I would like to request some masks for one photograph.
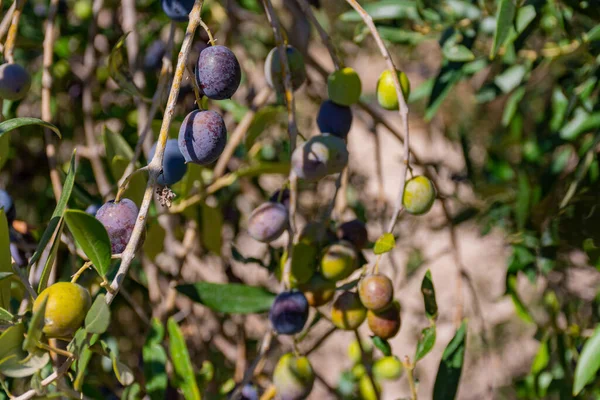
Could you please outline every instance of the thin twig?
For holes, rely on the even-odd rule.
[[[270,24],[271,24],[278,50],[280,62],[282,66],[282,70],[284,74],[284,81],[285,99],[288,112],[288,131],[290,139],[290,153],[295,150],[298,131],[296,123],[295,106],[295,101],[293,91],[290,69],[287,56],[286,45],[282,34],[280,25],[270,0],[263,0],[263,5]]]
[[[10,26],[12,19],[13,14],[15,9],[16,9],[16,1],[11,4],[4,17],[0,23],[0,42],[4,36],[7,32]],[[1,49],[3,50],[4,46],[2,45]]]
[[[45,387],[49,385],[62,376],[67,373],[71,365],[75,360],[74,358],[68,358],[57,370],[44,379],[40,383],[41,387]],[[28,400],[33,398],[38,395],[38,389],[31,389],[17,397],[15,397],[11,400]]]
[[[93,45],[97,30],[97,21],[98,15],[103,6],[103,0],[94,0],[92,9],[93,11],[93,17],[89,24],[88,41],[84,55],[84,64],[86,73],[83,86],[82,95],[82,105],[84,117],[84,132],[86,141],[86,145],[90,148],[96,148],[96,136],[94,132],[93,113],[92,81],[95,74],[96,62],[95,49]],[[98,188],[102,197],[108,196],[111,190],[102,161],[98,153],[92,152],[89,159]]]
[[[266,355],[271,345],[272,340],[274,335],[273,331],[269,329],[263,338],[260,346],[258,354],[251,365],[246,371],[242,380],[237,386],[231,396],[231,400],[238,400],[241,396],[243,387],[251,381],[254,375],[254,373],[258,365]]]
[[[43,65],[42,80],[41,103],[41,112],[42,120],[48,122],[52,122],[51,107],[51,96],[52,78],[51,69],[53,62],[54,45],[55,39],[54,24],[58,6],[58,0],[51,0],[49,5],[48,16],[46,22],[45,34],[43,44]],[[44,135],[46,146],[46,153],[49,165],[51,181],[55,198],[58,202],[62,191],[62,183],[57,169],[56,150],[53,134],[50,129],[44,127]]]
[[[337,54],[336,49],[327,33],[321,25],[314,14],[310,5],[306,0],[296,0],[307,17],[316,29],[318,32],[324,45],[326,46],[331,57],[336,70],[343,68],[343,62]]]
[[[15,0],[16,6],[13,12],[11,24],[9,28],[7,37],[6,41],[4,45],[4,57],[8,63],[14,63],[14,55],[13,55],[20,17],[26,0]]]
[[[188,57],[196,30],[200,23],[203,0],[196,0],[193,8],[189,16],[189,21],[185,36],[179,54],[176,68],[158,140],[156,151],[154,156],[148,165],[149,169],[149,178],[144,195],[136,223],[129,242],[126,248],[122,254],[122,258],[120,266],[114,279],[111,284],[114,293],[107,293],[106,300],[109,305],[113,301],[121,286],[128,272],[130,264],[133,261],[138,244],[145,229],[146,220],[153,194],[156,181],[162,169],[164,155],[168,134],[179,92]]]
[[[346,0],[358,13],[371,32],[384,59],[392,76],[399,104],[399,112],[401,117],[405,135],[404,138],[404,160],[403,169],[400,175],[400,192],[396,201],[395,207],[386,232],[392,232],[396,223],[398,217],[403,207],[403,198],[407,174],[410,163],[409,130],[408,116],[409,112],[408,106],[404,97],[400,82],[398,78],[398,73],[390,54],[377,29],[371,17],[356,0]]]
[[[405,356],[403,364],[405,369],[407,373],[407,379],[409,384],[411,395],[411,400],[417,400],[417,393],[416,386],[414,378],[414,369],[415,365],[411,362],[408,356]]]

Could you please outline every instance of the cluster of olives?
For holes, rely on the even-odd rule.
[[[358,341],[353,341],[348,348],[348,354],[353,364],[351,371],[352,376],[358,384],[359,391],[362,399],[367,400],[377,399],[377,392],[381,392],[380,383],[386,380],[390,381],[399,379],[403,371],[403,366],[401,361],[395,356],[387,356],[374,360],[373,347],[371,341],[364,341],[360,346]],[[370,371],[378,390],[373,387],[368,371]],[[364,351],[365,360],[363,360],[363,353]]]

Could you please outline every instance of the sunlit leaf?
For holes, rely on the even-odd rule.
[[[184,337],[179,327],[173,318],[169,318],[167,325],[169,336],[169,342],[170,356],[177,379],[177,385],[181,390],[186,400],[200,400],[201,396],[195,376],[194,370],[185,341]]]
[[[58,137],[61,137],[61,134],[58,128],[52,124],[36,118],[24,117],[19,118],[15,118],[0,122],[0,138],[5,134],[13,130],[26,126],[38,125],[43,127],[48,128],[55,132]]]
[[[396,243],[393,234],[389,233],[385,233],[380,237],[376,240],[374,247],[374,252],[376,255],[383,254],[389,252],[394,249]]]

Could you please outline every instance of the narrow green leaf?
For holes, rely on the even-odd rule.
[[[386,253],[392,251],[396,244],[394,236],[390,233],[385,233],[376,240],[374,247],[374,254],[378,255]]]
[[[27,335],[23,343],[23,350],[32,353],[37,349],[37,344],[41,341],[42,335],[42,330],[44,325],[45,317],[45,311],[48,298],[49,297],[45,296],[42,301],[40,306],[33,315],[30,321],[29,326],[27,331]]]
[[[577,108],[574,113],[572,119],[564,125],[560,132],[560,137],[565,140],[575,140],[583,133],[591,131],[600,128],[600,112],[589,113],[582,108]]]
[[[581,392],[586,385],[592,381],[600,368],[600,326],[597,326],[592,336],[585,342],[575,369],[573,391],[573,395],[576,396]]]
[[[26,332],[25,327],[23,323],[19,323],[6,329],[0,336],[0,360],[4,359],[8,357],[14,353],[18,353],[21,351],[25,333]]]
[[[405,0],[401,1],[395,0],[382,0],[377,2],[365,4],[364,8],[374,21],[385,20],[390,20],[405,19],[416,20],[420,20],[415,1],[411,0]],[[363,22],[361,17],[355,10],[351,10],[339,16],[341,21],[348,22]]]
[[[125,54],[125,41],[129,32],[123,35],[113,47],[109,56],[108,65],[109,74],[118,85],[121,88],[130,94],[148,102],[151,100],[145,98],[140,90],[135,84],[131,73],[128,68],[127,58]]]
[[[0,273],[12,273],[12,265],[10,249],[10,243],[8,222],[3,209],[0,209]],[[0,280],[0,307],[6,309],[10,308],[10,292],[11,284],[10,280]]]
[[[0,282],[3,279],[9,278],[15,274],[12,272],[0,272]]]
[[[496,18],[496,28],[493,42],[490,54],[490,58],[494,58],[508,37],[512,27],[516,13],[516,5],[514,0],[500,0],[500,4],[498,10]]]
[[[38,293],[40,293],[47,287],[49,278],[51,274],[52,268],[58,252],[61,242],[61,240],[54,239],[52,243],[50,250],[46,258],[38,286]],[[59,224],[57,228],[55,237],[58,238],[62,234],[64,223],[62,219],[59,219]]]
[[[75,163],[75,151],[74,151],[71,158],[69,170],[65,179],[62,192],[56,207],[49,223],[30,261],[29,265],[30,267],[36,263],[43,253],[48,243],[52,238],[61,220],[72,192],[75,180],[76,173],[77,171]],[[46,287],[38,287],[38,291],[40,292]]]
[[[430,270],[427,271],[422,281],[421,288],[422,295],[423,295],[426,314],[429,319],[434,321],[437,317],[438,309],[436,300],[435,289],[433,284]]]
[[[422,330],[421,335],[417,344],[416,353],[414,358],[416,362],[426,356],[432,349],[435,344],[436,340],[436,327],[437,326],[433,325]]]
[[[208,307],[217,312],[241,314],[258,313],[269,310],[274,299],[275,295],[263,288],[244,285],[242,284],[221,284],[205,282],[198,282],[194,284],[179,285],[175,288],[180,292],[193,300]]]
[[[600,40],[600,25],[597,25],[591,29],[587,32],[586,37],[587,41],[596,41]]]
[[[54,125],[44,121],[40,119],[27,117],[23,117],[19,118],[15,118],[4,121],[0,123],[0,138],[6,133],[11,131],[25,126],[38,125],[43,127],[48,128],[55,132],[58,137],[61,138],[61,134],[58,128]]]
[[[457,392],[465,356],[467,332],[467,324],[464,320],[453,338],[447,346],[443,354],[435,381],[433,395],[433,400],[447,400],[454,399]]]
[[[172,317],[168,319],[167,328],[169,335],[169,345],[170,355],[178,382],[177,383],[183,394],[185,400],[201,400],[201,395],[196,380],[193,367],[183,335],[176,321]]]
[[[11,322],[14,320],[14,316],[8,311],[3,308],[0,308],[0,321],[3,322]]]
[[[133,383],[135,378],[133,373],[129,367],[118,360],[116,356],[112,352],[112,361],[113,371],[119,382],[124,386],[128,386]]]
[[[473,61],[475,58],[474,54],[472,53],[470,49],[463,45],[457,44],[459,45],[444,46],[443,50],[443,54],[446,59],[450,61],[462,62]]]
[[[104,278],[109,271],[111,264],[111,243],[107,232],[102,223],[92,216],[80,210],[69,210],[64,215],[65,221],[76,241],[93,264],[98,273]]]
[[[133,150],[129,144],[123,137],[123,136],[112,131],[105,126],[104,126],[102,130],[102,136],[106,151],[106,159],[111,160],[116,156],[121,156],[129,161],[133,158],[134,154]],[[118,176],[113,178],[119,179],[122,176]]]
[[[164,336],[164,329],[161,323],[158,319],[154,318],[151,323],[151,327],[146,339],[142,354],[143,355],[144,373],[146,381],[145,390],[151,400],[160,400],[164,399],[168,383],[168,378],[166,371],[167,354],[161,343]]]
[[[1,137],[0,138],[0,169],[4,166],[8,159],[10,147],[10,135],[5,135]]]
[[[85,320],[85,327],[88,332],[96,334],[100,334],[104,333],[107,329],[110,323],[110,309],[106,303],[104,294],[99,294],[96,298],[90,309],[87,314]]]
[[[536,375],[545,369],[548,364],[550,360],[550,354],[549,349],[548,342],[549,341],[545,340],[541,342],[535,357],[532,363],[531,370],[531,374]]]
[[[392,355],[392,351],[391,346],[387,340],[383,339],[378,336],[372,336],[372,340],[375,347],[381,351],[383,355],[387,357]]]

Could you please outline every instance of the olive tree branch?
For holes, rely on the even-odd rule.
[[[394,228],[399,215],[403,208],[403,199],[406,180],[410,162],[409,131],[408,115],[409,111],[408,106],[404,97],[400,82],[398,78],[397,70],[389,52],[376,27],[371,16],[364,10],[357,0],[346,0],[350,6],[355,9],[369,29],[381,53],[387,64],[389,70],[392,76],[395,89],[399,104],[399,112],[402,120],[403,128],[405,134],[404,141],[404,158],[403,169],[400,175],[400,192],[396,202],[392,217],[387,228],[387,232],[392,232]]]
[[[16,5],[14,10],[12,14],[12,20],[8,32],[6,41],[4,47],[4,57],[8,63],[14,63],[14,55],[13,55],[20,17],[26,0],[15,0]]]
[[[126,276],[145,228],[147,216],[152,198],[155,185],[158,177],[162,170],[162,166],[166,144],[168,137],[168,133],[178,97],[187,59],[189,55],[193,40],[196,30],[200,23],[203,0],[196,0],[193,8],[189,15],[189,21],[186,32],[179,54],[172,85],[169,95],[158,140],[156,151],[154,156],[148,165],[149,173],[149,177],[140,209],[130,240],[122,255],[121,263],[116,275],[110,286],[113,291],[108,293],[105,301],[109,304],[113,301],[119,290]]]
[[[8,30],[10,26],[12,19],[13,14],[16,8],[16,1],[11,4],[11,5],[8,9],[5,15],[0,23],[0,40],[2,39]],[[0,45],[0,51],[3,51],[4,47],[4,45]]]
[[[51,69],[53,62],[53,57],[55,37],[54,26],[58,5],[58,0],[50,0],[48,15],[46,22],[45,32],[43,44],[43,63],[42,80],[41,103],[41,119],[47,122],[52,122],[51,107],[50,108],[51,96],[52,78]],[[57,202],[60,197],[62,189],[62,183],[57,169],[56,154],[56,149],[52,132],[48,128],[44,128],[44,134],[46,145],[46,153],[48,160],[52,185],[55,198]]]
[[[168,74],[172,67],[171,54],[173,46],[174,36],[176,25],[173,21],[170,25],[170,29],[167,47],[165,54],[162,59],[162,65],[156,90],[153,96],[147,120],[145,123],[144,127],[141,131],[134,151],[134,155],[119,181],[119,188],[124,187],[126,184],[127,177],[131,175],[134,172],[136,163],[142,152],[144,143],[149,132],[151,132],[151,124],[159,108],[161,98],[168,81]]]
[[[61,377],[68,372],[70,367],[75,360],[76,359],[70,357],[55,371],[47,377],[41,381],[41,386],[44,387],[48,386],[56,380]],[[35,397],[39,394],[36,389],[31,389],[19,396],[12,398],[12,400],[28,400]]]

